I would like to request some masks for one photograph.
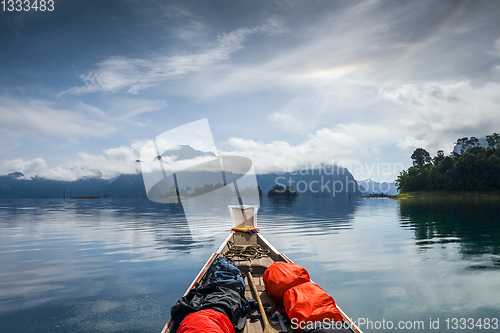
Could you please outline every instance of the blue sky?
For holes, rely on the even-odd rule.
[[[166,130],[207,117],[217,146],[221,154],[242,155],[251,158],[258,173],[332,162],[348,166],[357,179],[393,180],[402,168],[411,165],[410,154],[416,147],[425,147],[432,155],[439,149],[451,152],[455,139],[464,136],[483,136],[500,131],[500,2],[496,1],[197,1],[79,1],[57,0],[53,12],[0,12],[0,175],[15,171],[57,179],[71,179],[95,175],[98,170],[108,177],[136,171],[135,161],[143,144]]]

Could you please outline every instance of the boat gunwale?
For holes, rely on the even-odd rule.
[[[223,249],[231,238],[235,232],[233,230],[226,238],[216,252],[213,253],[202,268],[200,270],[196,277],[190,285],[185,292],[182,297],[186,296],[194,287],[196,283],[200,281],[204,276],[206,272],[211,265],[214,260],[219,256]],[[161,332],[162,333],[169,333],[172,327],[174,322],[170,319],[165,325]]]

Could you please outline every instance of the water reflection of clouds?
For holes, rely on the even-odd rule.
[[[48,209],[33,207],[32,211],[43,212],[43,223],[40,223],[33,213],[28,214],[29,218],[24,214],[15,213],[10,215],[8,219],[9,223],[2,226],[9,229],[10,238],[23,237],[27,234],[39,239],[48,240],[49,235],[55,237],[74,238],[74,242],[79,244],[79,250],[92,251],[87,246],[88,240],[93,240],[97,247],[121,248],[124,254],[141,255],[143,260],[159,260],[180,249],[187,251],[212,244],[214,239],[205,239],[201,242],[193,242],[182,210],[175,207],[158,207],[146,200],[124,200],[106,200],[102,203],[75,202],[54,200],[55,207]],[[26,210],[31,207],[18,207],[18,209]],[[17,229],[17,233],[12,232]]]
[[[168,316],[168,311],[192,280],[211,252],[217,248],[227,234],[217,236],[208,242],[193,242],[186,234],[179,211],[171,212],[131,200],[94,202],[92,211],[89,203],[59,202],[37,203],[40,216],[25,208],[20,214],[2,210],[0,224],[0,314],[17,309],[44,309],[49,304],[69,303],[60,309],[69,313],[56,323],[63,325],[78,325],[81,331],[121,331],[140,330],[146,322],[156,322],[160,330]],[[471,254],[463,246],[471,238],[463,238],[463,233],[445,237],[426,232],[422,238],[415,237],[418,219],[432,221],[437,219],[423,216],[400,215],[398,202],[391,200],[333,201],[327,198],[300,198],[292,202],[263,198],[259,213],[259,226],[266,237],[274,246],[309,271],[312,278],[337,300],[341,307],[351,316],[378,319],[426,320],[430,317],[449,317],[482,316],[500,309],[498,269],[490,269],[500,258],[497,253]],[[207,225],[220,222],[209,222],[217,215],[206,215]],[[53,207],[40,214],[45,204]],[[87,213],[80,213],[86,206]]]
[[[78,325],[78,330],[89,332],[115,332],[146,331],[155,324],[159,328],[163,327],[165,320],[165,312],[152,310],[159,308],[157,299],[150,297],[146,294],[144,297],[140,298],[125,297],[118,300],[93,300],[79,303],[73,306],[74,317],[67,320],[64,324],[70,326],[74,324]]]
[[[497,296],[500,289],[498,271],[484,269],[471,271],[467,269],[472,262],[463,260],[463,244],[457,242],[457,238],[439,242],[421,252],[422,244],[416,244],[414,230],[401,227],[401,218],[398,211],[398,202],[393,200],[365,200],[355,206],[354,214],[337,214],[330,210],[330,222],[324,222],[320,219],[310,221],[307,215],[295,214],[291,219],[285,214],[279,216],[280,222],[267,221],[266,227],[273,223],[277,224],[266,237],[279,249],[285,253],[294,261],[308,269],[313,279],[330,293],[349,314],[377,319],[388,318],[396,319],[401,318],[428,320],[429,316],[443,315],[468,316],[482,314],[476,311],[481,308],[500,309],[500,300]],[[484,260],[476,258],[473,265],[484,265]],[[333,223],[336,218],[344,219],[343,223]]]
[[[131,290],[134,295],[149,291],[140,289],[141,284],[136,277],[130,276],[146,267],[171,266],[174,271],[181,268],[176,262],[181,256],[186,258],[186,265],[201,265],[221,241],[213,237],[203,242],[193,242],[181,209],[156,207],[147,200],[104,200],[93,203],[56,200],[18,200],[1,202],[2,208],[0,229],[0,313],[47,306],[70,298],[98,297],[111,288],[118,286],[124,290]],[[108,285],[110,277],[114,277],[113,286]],[[103,319],[101,327],[108,327]]]

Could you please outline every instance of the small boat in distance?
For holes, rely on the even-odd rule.
[[[244,275],[245,287],[245,296],[260,301],[256,298],[260,298],[261,304],[269,303],[273,309],[277,306],[274,299],[269,296],[265,289],[263,278],[266,268],[277,262],[283,262],[292,263],[292,261],[284,254],[275,249],[258,231],[256,222],[258,206],[244,205],[237,205],[229,207],[233,224],[232,231],[219,248],[217,252],[213,253],[186,291],[184,296],[188,294],[195,286],[198,283],[202,283],[208,270],[217,258],[225,256],[231,257]],[[239,332],[246,333],[259,333],[270,332],[264,328],[270,325],[277,332],[284,332],[280,323],[276,323],[269,322],[269,319],[261,316],[260,320],[254,321],[247,319],[244,329]],[[230,251],[236,247],[243,248],[255,245],[259,245],[263,252],[268,254],[258,259],[256,259],[234,256],[234,251]],[[343,319],[343,326],[348,328],[352,333],[363,333],[347,315],[343,312],[341,308],[337,305]],[[163,328],[162,333],[175,333],[174,329],[177,325],[171,320]],[[286,332],[290,333],[295,332],[288,322]],[[253,279],[249,282],[249,275]]]

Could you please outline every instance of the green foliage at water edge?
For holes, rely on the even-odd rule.
[[[480,147],[478,138],[459,138],[456,143],[461,152],[452,152],[446,157],[443,150],[438,151],[435,157],[431,157],[429,153],[423,148],[418,148],[412,153],[413,166],[401,172],[396,181],[399,193],[416,191],[500,191],[500,135],[495,133],[486,137],[489,147]]]

